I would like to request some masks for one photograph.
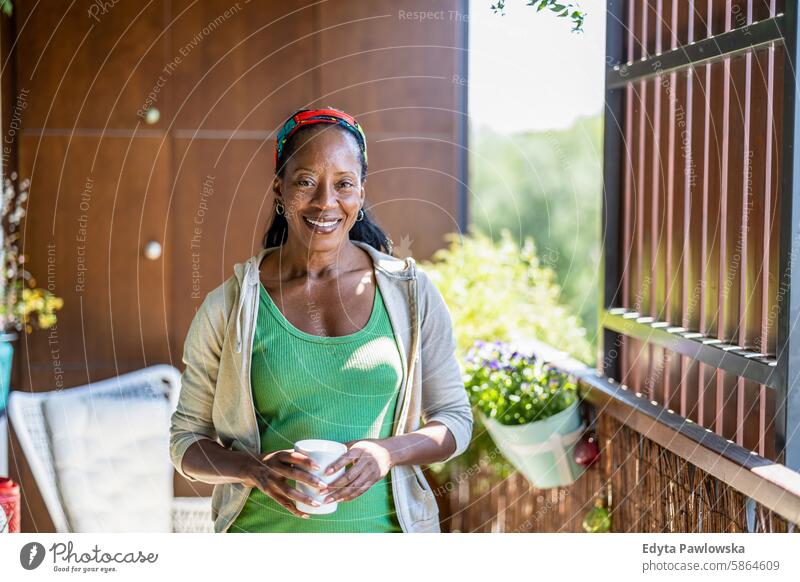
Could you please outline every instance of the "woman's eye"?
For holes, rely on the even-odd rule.
[[[345,188],[351,188],[355,185],[352,182],[348,181],[344,181],[340,183],[340,187]]]
[[[299,186],[306,187],[310,187],[312,184],[310,180],[302,179],[297,182],[297,183]]]

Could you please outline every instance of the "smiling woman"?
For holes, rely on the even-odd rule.
[[[366,139],[363,131],[355,119],[340,111],[328,108],[319,110],[301,110],[292,115],[285,123],[276,140],[275,159],[276,178],[273,187],[276,197],[276,215],[265,237],[264,247],[279,246],[286,242],[289,234],[288,221],[300,214],[306,226],[314,232],[320,234],[328,234],[335,231],[348,232],[350,239],[363,241],[388,254],[392,254],[392,243],[388,236],[374,223],[363,208],[365,186],[367,171]],[[338,164],[337,183],[336,188],[347,194],[357,194],[358,213],[346,228],[339,229],[344,221],[344,216],[331,213],[327,215],[319,214],[304,215],[298,212],[298,206],[303,204],[302,195],[317,190],[316,177],[310,167],[297,162],[297,154],[302,149],[302,157],[315,152],[336,151],[338,158],[312,159],[308,163],[320,166]],[[291,166],[291,172],[287,181],[287,166]],[[354,197],[350,195],[350,203],[354,202]],[[288,205],[283,201],[289,199]]]
[[[354,118],[336,109],[301,110],[288,119],[278,135],[275,154],[274,213],[264,240],[264,249],[234,269],[236,275],[208,295],[193,321],[185,343],[181,394],[171,427],[171,456],[177,470],[190,481],[201,480],[216,485],[211,501],[216,532],[410,532],[439,531],[437,502],[418,465],[451,459],[465,451],[471,437],[472,415],[455,354],[456,345],[449,311],[439,291],[411,257],[403,261],[391,255],[391,241],[364,211],[367,160],[365,135]],[[346,450],[326,468],[293,445],[309,438],[346,444]],[[319,490],[321,503],[298,490],[298,482]],[[341,501],[333,512],[319,506]],[[312,515],[297,507],[320,508]]]

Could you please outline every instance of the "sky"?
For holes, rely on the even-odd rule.
[[[605,0],[584,0],[577,3],[586,14],[583,33],[573,33],[571,19],[559,17],[547,10],[537,12],[535,8],[526,5],[527,0],[506,0],[505,15],[495,14],[490,7],[494,0],[470,0],[469,32],[469,112],[471,123],[488,126],[498,133],[509,134],[517,132],[567,128],[577,117],[598,114],[603,108],[605,38]]]

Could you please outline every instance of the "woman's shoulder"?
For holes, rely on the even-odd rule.
[[[372,260],[374,266],[390,274],[401,274],[410,268],[409,262],[405,260],[386,253],[362,241],[352,240],[351,242],[366,252]]]
[[[450,319],[450,312],[445,298],[437,285],[437,273],[427,268],[425,264],[417,264],[415,267],[418,284],[421,308],[423,313],[423,317],[429,319]]]
[[[216,329],[224,329],[226,323],[233,310],[237,295],[237,290],[239,286],[236,276],[234,274],[207,293],[203,301],[197,310],[197,314],[208,318],[213,324]]]
[[[254,255],[244,261],[237,263],[233,266],[233,274],[216,287],[207,293],[204,302],[206,309],[210,309],[230,315],[236,304],[242,283],[250,268],[257,269],[257,266],[261,261],[273,248],[261,249]]]

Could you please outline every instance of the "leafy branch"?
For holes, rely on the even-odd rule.
[[[526,5],[535,7],[537,12],[542,10],[547,9],[554,13],[559,17],[567,17],[571,19],[573,24],[572,32],[583,32],[582,28],[586,14],[584,11],[580,10],[577,4],[570,2],[563,2],[559,0],[528,0]],[[491,9],[496,13],[505,14],[506,0],[496,0],[496,3],[491,5]]]

